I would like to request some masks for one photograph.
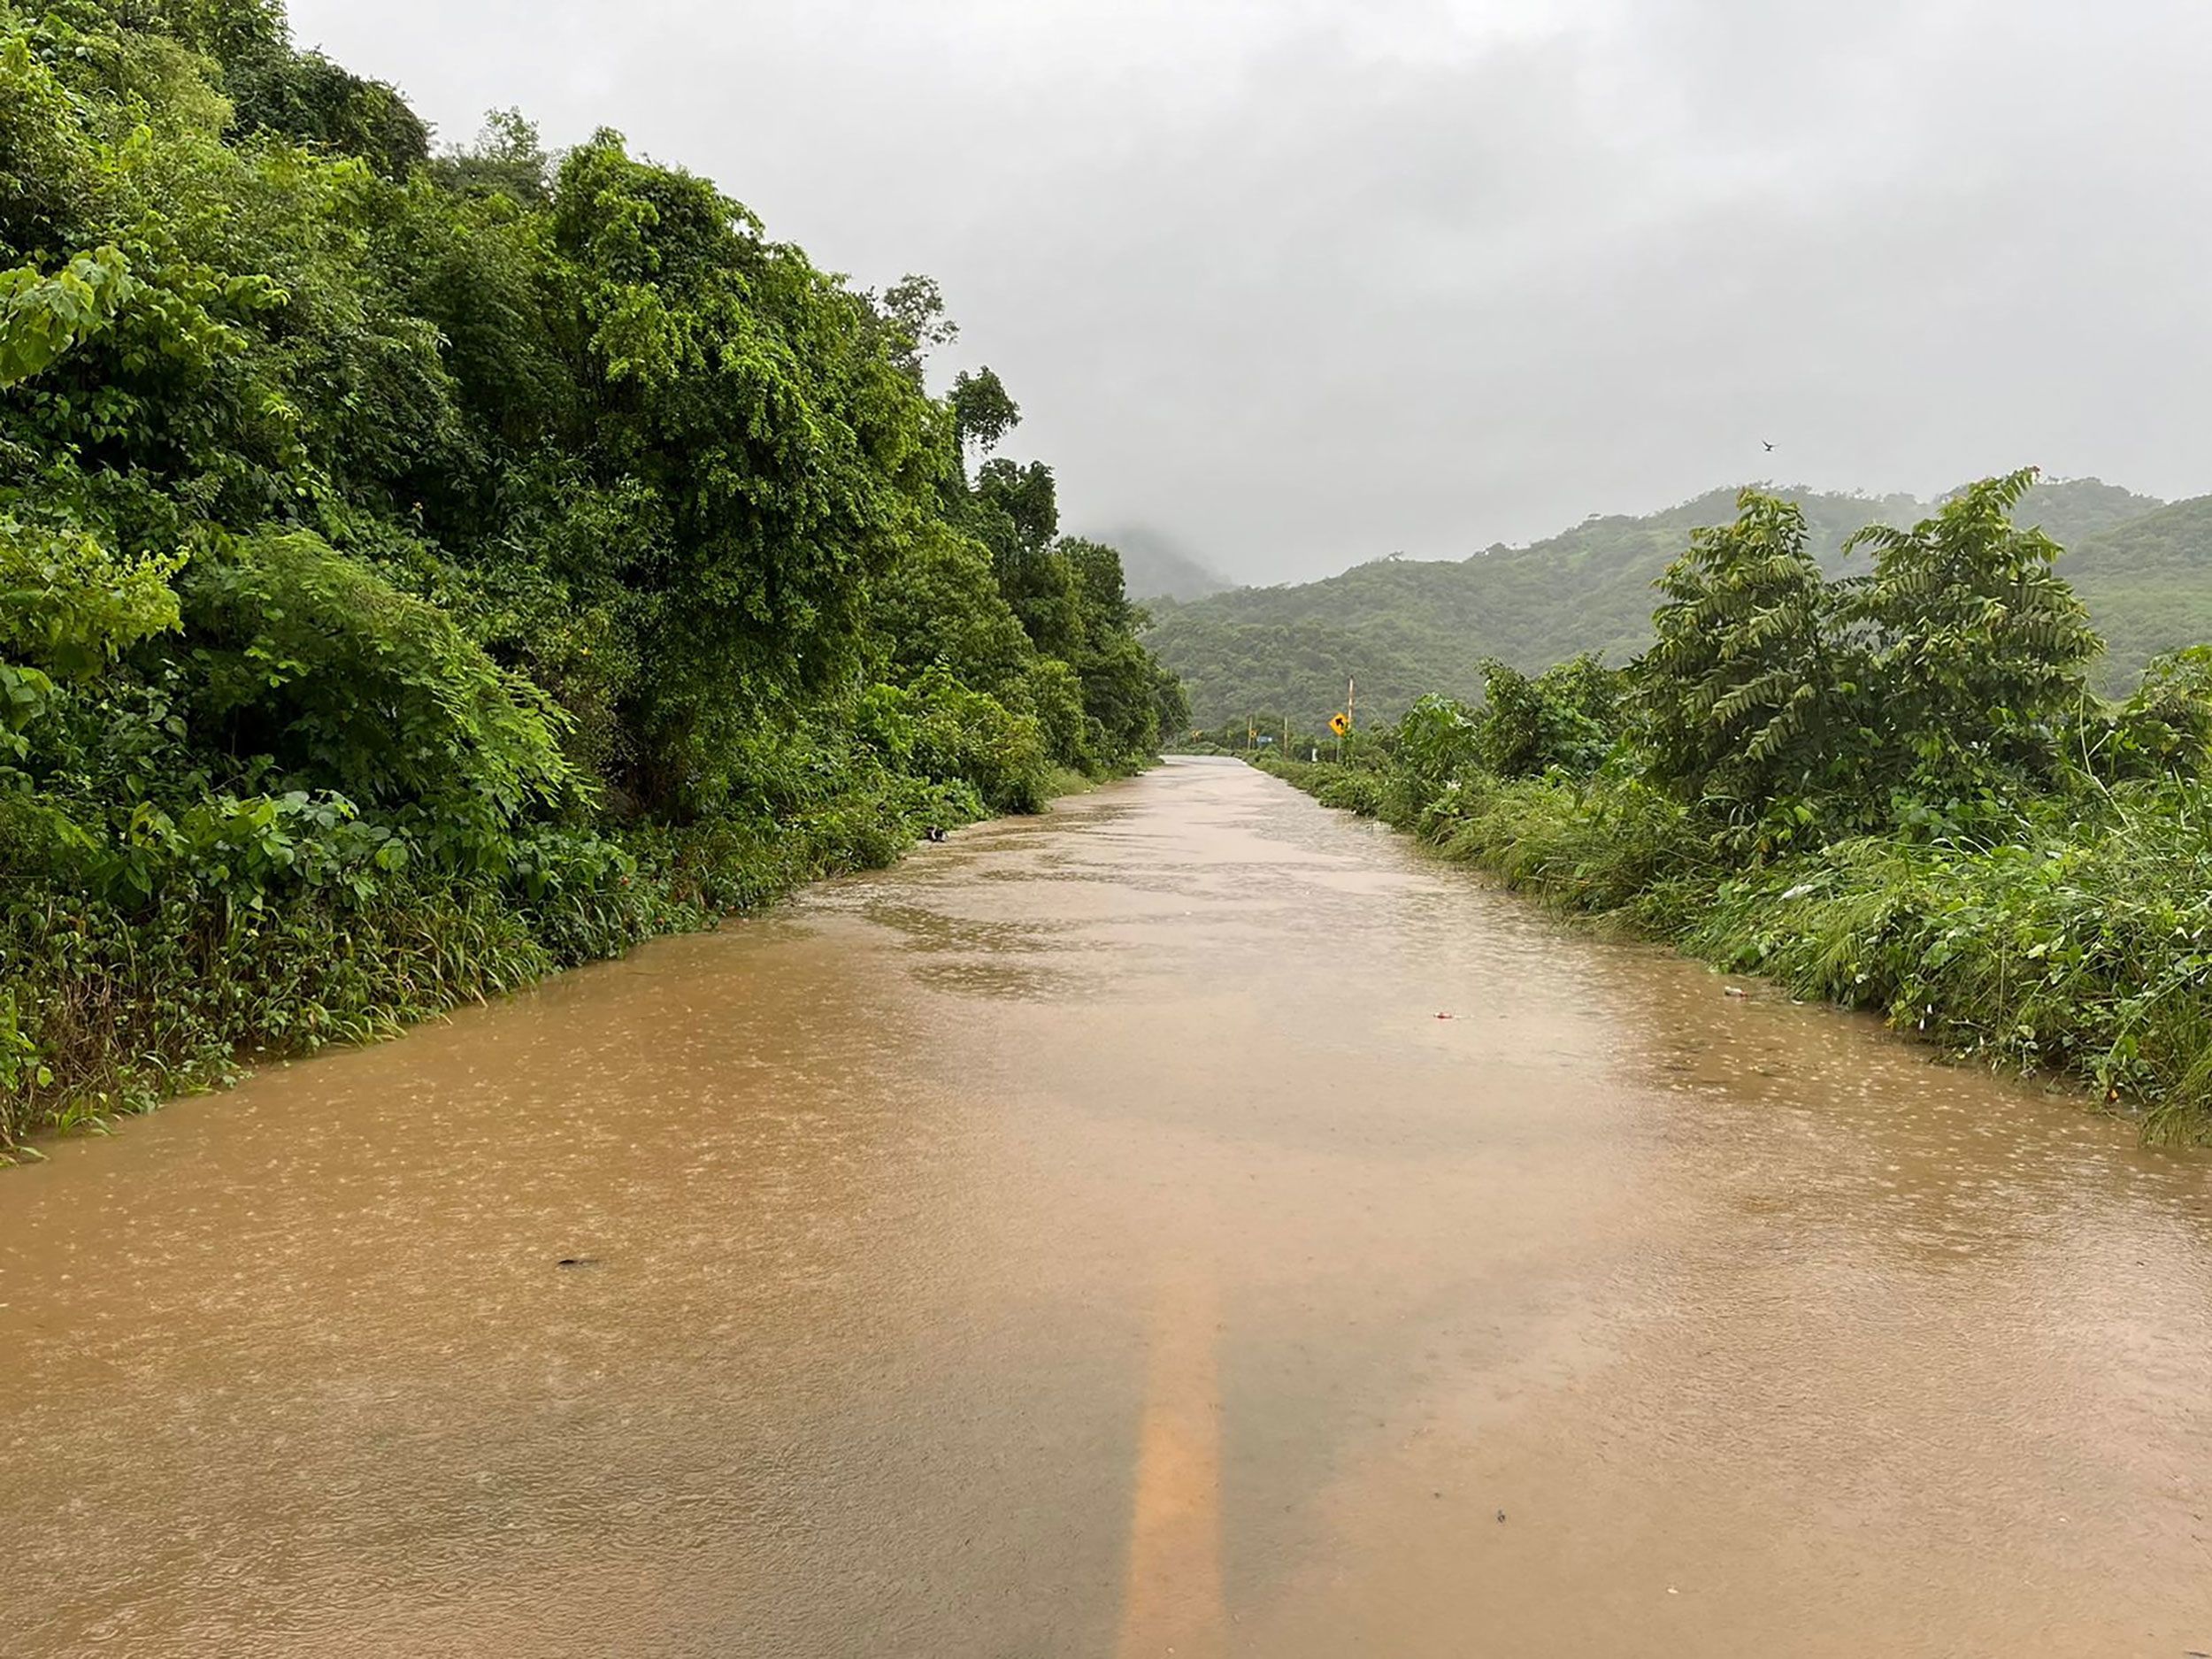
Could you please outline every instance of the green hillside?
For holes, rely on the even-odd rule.
[[[1618,662],[1642,649],[1649,635],[1653,581],[1686,545],[1692,528],[1732,520],[1737,490],[1729,486],[1645,517],[1594,516],[1572,529],[1522,548],[1495,546],[1463,561],[1377,560],[1318,582],[1221,592],[1186,604],[1156,603],[1147,642],[1186,683],[1194,724],[1211,726],[1263,710],[1313,728],[1340,705],[1347,676],[1357,677],[1361,716],[1392,719],[1426,691],[1473,698],[1480,690],[1479,660],[1494,656],[1532,671],[1588,649]],[[2154,625],[2192,614],[2173,595],[2193,592],[2212,620],[2212,512],[2180,525],[2143,546],[2117,540],[2117,526],[2149,526],[2206,503],[2175,507],[2091,479],[2040,485],[2022,505],[2019,518],[2084,551],[2061,566],[2097,607],[2115,603],[2115,669],[2131,675],[2163,636]],[[1931,509],[1915,496],[1825,494],[1800,488],[1780,492],[1803,507],[1823,564],[1840,570],[1844,540],[1870,522],[1911,523]],[[2202,549],[2195,565],[2166,544]]]
[[[2212,495],[2175,503],[2078,539],[2060,568],[2085,599],[2108,646],[2101,680],[2109,690],[2132,680],[2150,657],[2162,652],[2212,640]]]

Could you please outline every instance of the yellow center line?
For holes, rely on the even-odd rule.
[[[1217,1289],[1210,1272],[1187,1282],[1163,1285],[1156,1302],[1148,1355],[1146,1402],[1139,1434],[1122,1623],[1117,1649],[1118,1659],[1154,1659],[1171,1653],[1182,1659],[1225,1652],[1225,1615],[1221,1571],[1220,1440],[1217,1342]]]

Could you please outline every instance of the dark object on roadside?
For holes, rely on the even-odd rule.
[[[927,827],[925,833],[926,840],[931,842],[944,842],[947,839],[947,833],[940,826],[933,825]]]
[[[559,1258],[557,1265],[563,1268],[595,1267],[600,1264],[599,1258],[585,1256]]]

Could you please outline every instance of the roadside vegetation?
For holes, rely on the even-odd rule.
[[[918,277],[870,293],[818,269],[706,180],[640,158],[611,131],[554,157],[519,113],[496,114],[473,145],[441,151],[396,91],[292,46],[276,0],[0,0],[0,1148],[225,1077],[240,1056],[348,1041],[770,899],[818,874],[888,862],[925,827],[1038,807],[1056,787],[1136,766],[1186,718],[1179,689],[1143,648],[1114,549],[1060,534],[1051,470],[996,454],[1020,411],[987,369],[931,394],[924,357],[952,335],[934,284]]]
[[[2212,647],[2158,657],[2124,702],[2090,690],[2101,642],[2082,604],[2053,566],[2058,546],[2014,519],[2032,473],[1977,483],[1909,529],[1870,526],[1854,539],[1871,566],[1854,577],[1824,573],[1794,503],[1747,490],[1732,524],[1699,530],[1661,579],[1651,647],[1622,669],[1582,656],[1532,676],[1491,660],[1481,705],[1425,696],[1390,733],[1356,733],[1341,764],[1326,736],[1279,743],[1257,761],[1329,804],[1379,818],[1566,910],[1604,917],[1736,971],[1771,975],[1798,995],[1870,1008],[1961,1055],[2024,1073],[2074,1074],[2140,1118],[2147,1140],[2212,1141]]]

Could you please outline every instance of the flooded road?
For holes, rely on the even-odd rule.
[[[2150,1655],[2212,1652],[2212,1156],[2152,1154],[2070,1103],[1942,1067],[1866,1022],[1786,1002],[1652,949],[1602,943],[1234,762],[1191,762],[918,852],[902,869],[827,884],[771,917],[650,948],[392,1043],[280,1069],[0,1178],[0,1654],[295,1655]]]

